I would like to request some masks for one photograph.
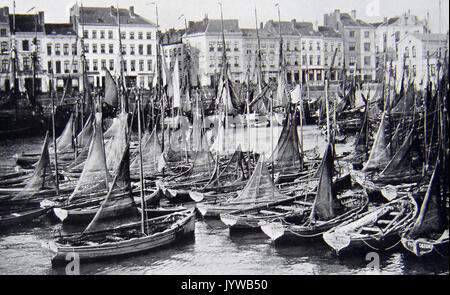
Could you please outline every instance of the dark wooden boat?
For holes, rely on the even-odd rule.
[[[334,158],[331,144],[329,144],[318,171],[320,178],[315,198],[310,210],[310,214],[306,214],[303,218],[294,222],[289,222],[286,220],[269,221],[261,225],[261,230],[274,241],[295,240],[301,241],[319,237],[321,237],[322,233],[348,220],[352,219],[359,213],[365,210],[368,204],[368,198],[363,194],[362,190],[358,192],[355,188],[352,188],[338,198],[332,183],[332,175]],[[305,202],[302,207],[308,207],[310,202]]]
[[[27,223],[34,220],[35,219],[45,215],[52,209],[50,208],[36,208],[32,209],[24,209],[16,211],[11,213],[5,214],[1,214],[0,217],[0,228],[9,227],[22,224]]]
[[[425,197],[421,206],[419,214],[415,221],[402,235],[401,241],[405,248],[419,257],[434,253],[444,257],[448,257],[449,249],[449,237],[448,220],[445,216],[445,207],[439,185],[439,180],[437,175],[439,165],[437,164],[430,180]]]
[[[148,251],[159,247],[168,245],[182,238],[187,235],[193,235],[195,228],[195,211],[191,209],[147,220],[148,230],[147,234],[143,234],[140,230],[142,223],[140,222],[122,225],[114,228],[102,231],[94,231],[67,237],[61,237],[43,246],[48,249],[53,253],[52,264],[67,263],[66,258],[69,253],[76,253],[81,261],[88,261],[133,254]]]
[[[407,194],[390,202],[372,209],[336,226],[323,234],[324,241],[339,254],[346,251],[355,250],[388,250],[400,244],[400,235],[410,224],[414,219],[417,213],[417,205],[411,194]]]

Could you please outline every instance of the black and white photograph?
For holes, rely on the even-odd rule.
[[[333,275],[449,275],[449,70],[449,0],[164,0],[0,0],[0,275],[167,275],[179,277],[171,287],[179,292],[225,293],[244,289],[255,295],[275,288],[264,276]],[[247,279],[200,280],[205,276],[254,276]]]

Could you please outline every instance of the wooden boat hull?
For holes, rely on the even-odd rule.
[[[431,239],[422,238],[416,239],[411,238],[406,235],[402,235],[401,241],[405,249],[416,255],[418,257],[426,256],[430,255],[434,253],[444,257],[449,257],[449,248],[448,229],[446,234],[445,231],[441,238],[435,240]]]
[[[340,225],[322,234],[324,241],[339,254],[354,249],[390,250],[400,244],[400,234],[411,224],[417,213],[417,204],[411,195],[395,200],[364,213],[351,220],[344,222]]]
[[[0,228],[12,226],[26,223],[31,221],[37,218],[47,214],[50,210],[50,208],[39,208],[35,209],[14,212],[6,215],[0,216]]]
[[[189,234],[193,234],[195,230],[195,215],[193,210],[161,217],[160,220],[169,217],[175,214],[182,215],[183,218],[177,221],[164,231],[142,237],[137,237],[126,240],[115,242],[109,242],[97,245],[75,246],[68,246],[55,242],[51,242],[43,246],[55,254],[51,260],[52,264],[67,263],[66,258],[69,255],[77,254],[81,261],[86,261],[97,260],[106,258],[133,254],[143,252],[170,244]],[[140,222],[135,226],[140,227]]]

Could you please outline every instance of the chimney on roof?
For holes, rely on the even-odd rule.
[[[130,18],[131,17],[135,17],[136,16],[134,10],[134,6],[130,6],[129,9]]]
[[[334,15],[335,13],[336,22],[340,21],[341,17],[340,11],[339,9],[335,9]]]
[[[260,28],[262,31],[263,27],[263,22],[260,22]]]
[[[42,11],[39,12],[39,16],[38,21],[40,26],[41,25],[43,26],[45,23],[44,12]]]
[[[351,15],[352,19],[356,20],[356,10],[351,10]]]

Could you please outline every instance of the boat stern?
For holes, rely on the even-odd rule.
[[[280,222],[269,222],[260,225],[262,231],[274,241],[280,238],[281,237],[285,234],[285,230],[283,224]]]
[[[328,231],[322,234],[322,236],[324,241],[338,253],[343,249],[349,246],[351,242],[351,239],[349,235],[345,233],[341,233],[334,231]]]

